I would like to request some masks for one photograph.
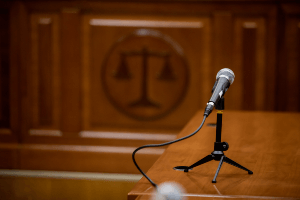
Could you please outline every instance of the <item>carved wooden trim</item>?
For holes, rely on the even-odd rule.
[[[80,137],[87,138],[94,138],[113,139],[132,140],[151,140],[166,141],[170,141],[176,139],[176,135],[172,134],[167,134],[147,133],[139,133],[119,132],[107,132],[89,131],[81,131],[79,134]]]
[[[29,131],[29,135],[34,136],[48,136],[61,137],[63,135],[61,131],[59,130],[50,130],[34,129],[30,129]]]
[[[147,27],[166,28],[201,28],[203,27],[203,23],[199,21],[191,22],[193,21],[176,21],[148,20],[130,20],[110,19],[91,19],[89,23],[93,26],[113,26],[124,27],[122,26],[129,27]]]

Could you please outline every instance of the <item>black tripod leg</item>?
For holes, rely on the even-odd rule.
[[[246,168],[239,164],[227,157],[225,157],[224,160],[225,162],[239,168],[244,170],[249,172],[248,173],[248,174],[252,174],[254,173],[250,170]]]
[[[205,163],[210,161],[214,159],[213,158],[211,154],[203,158],[197,162],[188,167],[190,169]]]
[[[227,158],[224,156],[222,156],[220,160],[218,168],[216,172],[213,181],[212,179],[212,183],[216,183],[216,179],[220,170],[223,163],[224,158]]]
[[[213,158],[211,154],[207,156],[198,161],[190,166],[180,166],[174,167],[175,170],[179,170],[182,171],[187,172],[191,169],[195,167],[210,161],[214,159]]]

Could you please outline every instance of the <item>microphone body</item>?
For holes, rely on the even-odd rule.
[[[216,81],[212,90],[212,95],[205,109],[204,115],[208,116],[212,111],[214,107],[218,102],[224,95],[227,90],[228,90],[229,86],[233,83],[235,76],[232,70],[228,69],[229,68],[226,68],[222,69],[218,72],[216,77]]]

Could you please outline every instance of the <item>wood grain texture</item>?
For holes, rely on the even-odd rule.
[[[60,145],[38,144],[28,144],[24,145],[12,144],[0,144],[0,167],[3,169],[14,169],[37,170],[68,171],[94,172],[109,173],[116,173],[139,174],[139,172],[135,167],[132,161],[132,152],[138,147],[124,146],[93,145]],[[149,169],[157,159],[163,152],[163,147],[158,149],[144,150],[136,157],[142,164],[143,169]]]
[[[1,128],[6,128],[10,127],[10,113],[9,90],[10,86],[9,59],[9,47],[10,43],[9,28],[9,10],[7,9],[3,9],[1,10],[0,21],[1,26],[0,37],[0,47],[1,51],[0,58],[0,72],[1,76],[0,89],[0,124]]]
[[[243,55],[243,62],[242,64],[244,73],[243,76],[244,93],[243,100],[243,107],[247,110],[254,110],[255,108],[255,87],[252,86],[253,84],[252,80],[256,80],[256,72],[255,74],[256,68],[256,55],[255,57],[256,51],[256,32],[255,28],[252,28],[244,27],[242,32],[243,42],[243,51],[242,49]]]
[[[245,4],[227,3],[223,5],[216,3],[199,2],[187,3],[180,2],[172,3],[150,3],[124,2],[116,4],[107,2],[90,2],[86,5],[79,2],[25,2],[23,6],[41,17],[40,31],[50,34],[46,46],[41,47],[41,57],[39,61],[47,63],[47,51],[57,64],[53,64],[54,69],[41,68],[34,80],[40,80],[41,93],[32,95],[31,87],[29,98],[38,99],[41,105],[31,116],[35,121],[42,120],[38,115],[44,115],[45,123],[52,124],[40,128],[60,129],[67,136],[77,137],[80,130],[99,130],[108,128],[155,129],[178,131],[197,110],[203,107],[209,98],[215,75],[223,67],[233,68],[237,76],[236,82],[226,95],[228,99],[227,109],[246,109],[247,100],[251,104],[249,109],[258,110],[267,110],[275,105],[275,99],[273,93],[275,76],[273,72],[275,68],[274,59],[269,59],[274,55],[273,47],[276,42],[271,33],[275,32],[274,23],[275,18],[274,13],[275,5]],[[174,41],[182,50],[189,69],[189,85],[185,90],[179,105],[161,118],[141,121],[128,116],[113,104],[104,90],[104,79],[101,75],[104,63],[113,47],[119,40],[138,29],[154,29]],[[142,79],[140,75],[141,68],[136,60],[128,58],[129,66],[135,70],[133,75],[136,79],[123,90],[119,84],[109,82],[108,88],[120,88],[115,94],[125,94],[117,99],[123,100],[133,100],[139,97]],[[148,78],[149,86],[148,91],[151,98],[160,98],[167,106],[174,98],[170,95],[164,95],[170,91],[176,91],[175,82],[172,89],[160,86],[153,79]],[[244,30],[253,30],[249,28],[243,28],[243,23],[257,23],[256,31],[248,36]],[[155,77],[154,69],[163,64],[156,58],[153,65],[148,77]],[[138,112],[146,115],[156,111],[139,108]],[[33,50],[43,43],[37,42],[32,44]],[[255,75],[255,86],[252,87],[252,75]],[[120,57],[113,58],[115,63],[120,62]],[[41,14],[47,9],[53,14]],[[121,46],[124,50],[129,52],[128,46]],[[36,49],[31,57],[37,57]],[[46,74],[54,73],[50,79]],[[52,22],[47,25],[47,18]],[[115,70],[112,63],[110,69]],[[137,46],[132,42],[130,46]],[[254,45],[252,50],[249,45]],[[182,74],[179,70],[176,74]],[[28,101],[36,106],[36,103]],[[36,30],[32,29],[31,34]],[[191,24],[201,24],[196,26]]]
[[[261,17],[254,18],[240,17],[236,17],[235,22],[234,35],[236,35],[234,42],[234,54],[236,57],[233,64],[234,71],[236,71],[236,79],[235,81],[236,85],[232,86],[233,93],[236,94],[235,97],[237,102],[237,106],[241,109],[248,110],[265,110],[267,106],[266,104],[267,100],[267,83],[265,80],[268,75],[266,69],[266,53],[267,49],[266,42],[266,26],[265,19]]]
[[[103,89],[104,75],[100,76],[103,71],[103,62],[110,56],[109,52],[111,48],[115,46],[117,41],[138,29],[149,28],[142,26],[135,27],[135,23],[128,27],[118,26],[110,24],[103,26],[100,22],[106,20],[109,22],[118,21],[118,16],[111,15],[106,16],[96,15],[86,15],[83,20],[84,26],[83,46],[84,70],[83,76],[84,92],[83,112],[84,120],[84,129],[88,130],[117,127],[144,128],[177,130],[188,120],[188,116],[195,112],[193,107],[199,106],[199,101],[203,101],[201,95],[193,96],[192,92],[187,92],[180,105],[167,115],[159,119],[146,121],[136,120],[125,115],[113,105]],[[210,61],[209,55],[209,51],[205,50],[210,48],[209,43],[210,23],[209,19],[204,17],[200,18],[195,17],[191,18],[180,19],[174,16],[164,17],[149,16],[154,24],[150,28],[150,30],[154,28],[160,33],[174,41],[183,49],[184,58],[190,60],[187,67],[189,72],[188,87],[184,89],[190,91],[197,89],[197,85],[204,85],[208,82],[208,78],[199,79],[199,76],[206,77],[201,71],[201,69],[209,71],[208,65]],[[136,61],[131,59],[129,66],[134,77],[139,77],[133,81],[129,88],[125,90],[127,94],[121,97],[129,102],[134,100],[140,96],[139,88],[141,84],[139,73],[141,69],[137,62],[141,59],[137,57]],[[177,20],[181,20],[186,23],[195,22],[203,24],[203,27],[191,28],[181,28],[176,26],[164,27],[159,27],[160,23],[171,24]],[[154,98],[162,99],[159,94],[163,92],[153,78],[149,80],[149,88]],[[127,15],[122,17],[119,21],[129,19],[137,23],[137,19],[142,20],[145,16],[133,16]],[[165,106],[173,102],[172,96],[161,100],[164,104],[161,106]],[[149,60],[149,67],[157,69],[154,60]],[[184,35],[188,35],[197,39],[192,42]],[[157,60],[158,67],[162,66],[163,62]],[[167,45],[161,44],[156,49],[163,48]],[[114,65],[112,67],[107,76],[111,76]],[[172,60],[171,68],[177,66]],[[152,74],[150,70],[151,77],[155,77],[155,69]],[[180,73],[175,71],[177,78],[180,78]],[[115,58],[116,62],[120,62],[119,56]],[[130,49],[122,48],[126,50],[133,50],[134,46]],[[204,59],[192,59],[196,57]],[[104,116],[99,113],[106,113]],[[111,86],[109,88],[113,89],[115,87]],[[200,65],[201,68],[195,67]],[[206,48],[199,48],[201,46]],[[176,88],[172,90],[176,91]]]
[[[279,98],[278,104],[277,106],[279,110],[300,111],[298,103],[300,99],[299,92],[293,92],[300,90],[300,82],[298,77],[300,60],[299,61],[300,43],[300,31],[299,24],[300,20],[299,15],[299,5],[287,4],[283,6],[283,16],[282,23],[284,28],[282,30],[282,36],[280,41],[282,46],[280,50],[280,57],[278,69],[278,77],[280,77],[278,85],[279,87],[277,93],[278,96],[282,96],[285,98]]]
[[[231,68],[232,64],[233,55],[232,52],[233,35],[232,26],[233,18],[232,20],[232,12],[228,11],[225,11],[221,12],[215,12],[213,16],[214,24],[214,46],[213,50],[214,66],[215,75],[220,69],[225,68]]]
[[[53,14],[51,15],[31,14],[31,35],[32,55],[29,84],[28,92],[30,95],[30,108],[32,117],[31,128],[48,128],[50,129],[59,128],[60,114],[59,116],[60,108],[60,72],[59,65],[60,67],[59,32],[59,25],[58,15]]]
[[[16,84],[12,81],[15,75],[15,68],[11,67],[10,62],[10,54],[11,56],[10,47],[11,43],[10,28],[10,10],[6,7],[1,8],[0,21],[1,26],[0,35],[0,141],[7,142],[15,141],[16,137],[16,127],[17,115],[15,106],[17,101],[11,97],[16,97],[17,94],[11,94],[16,89]]]
[[[8,145],[10,146],[4,145],[2,144],[0,147],[0,160],[1,158],[0,167],[2,169],[13,169],[18,168],[19,163],[18,155],[19,157],[18,150],[16,147],[16,145]]]
[[[76,137],[76,132],[81,130],[81,103],[81,76],[80,78],[81,71],[80,40],[80,16],[78,12],[63,10],[61,14],[61,41],[60,45],[61,51],[61,113],[61,130],[67,134],[70,133],[69,135]]]
[[[40,117],[40,121],[41,125],[48,125],[48,126],[52,124],[53,112],[52,114],[53,106],[53,102],[51,97],[53,96],[52,91],[52,81],[53,73],[51,68],[52,64],[52,58],[51,60],[52,55],[51,40],[51,23],[40,23],[38,26],[39,43],[38,48],[38,52],[40,52],[39,61],[38,61],[40,69],[39,70],[38,79],[40,84],[38,89],[39,97],[38,104],[40,108],[38,116]]]
[[[265,88],[268,93],[265,98],[268,103],[265,106],[265,110],[270,111],[276,110],[277,98],[281,98],[281,96],[276,96],[277,85],[276,87],[277,80],[276,77],[277,77],[275,68],[276,69],[278,62],[278,56],[277,54],[279,49],[283,47],[278,46],[278,41],[277,43],[279,36],[278,31],[281,27],[278,25],[280,24],[278,19],[280,15],[277,11],[279,10],[274,6],[273,6],[269,8],[268,16],[266,18],[266,22],[262,25],[267,26],[265,30],[262,29],[265,36],[266,42],[266,46],[265,46],[267,50],[265,56],[266,54],[266,70],[265,68],[266,78],[265,76],[266,87]],[[260,57],[260,60],[263,61],[262,57]],[[260,61],[260,65],[263,64]]]
[[[11,103],[10,106],[11,111],[10,115],[11,117],[11,121],[10,128],[12,129],[13,137],[14,137],[13,142],[22,141],[26,137],[26,133],[28,126],[27,122],[28,117],[27,102],[27,82],[28,78],[27,75],[27,68],[29,57],[29,52],[27,48],[29,47],[29,32],[28,25],[29,23],[27,10],[24,5],[20,2],[15,2],[11,4],[10,11],[10,30],[9,28],[11,34],[10,39],[10,58],[9,56],[10,64],[10,94],[9,94]]]
[[[157,133],[173,134],[178,132],[198,109],[203,109],[210,96],[216,73],[222,68],[227,67],[233,70],[236,75],[235,81],[226,94],[226,109],[235,110],[262,110],[299,111],[299,80],[297,76],[299,72],[299,26],[299,3],[292,2],[287,4],[271,0],[267,3],[260,1],[178,1],[174,2],[128,1],[113,2],[105,1],[15,1],[11,3],[0,3],[3,18],[0,35],[7,39],[8,43],[0,37],[1,50],[0,55],[1,70],[0,91],[1,114],[1,119],[5,118],[5,127],[0,129],[0,143],[17,142],[25,145],[30,144],[54,145],[99,146],[135,147],[160,140],[151,140],[115,138],[103,138],[98,136],[105,132],[132,132],[141,135],[151,133],[154,138]],[[189,85],[183,93],[181,102],[170,112],[160,118],[149,120],[139,120],[130,117],[115,107],[103,90],[101,71],[105,58],[109,56],[109,51],[121,39],[139,29],[146,29],[161,33],[179,45],[189,66]],[[151,69],[148,74],[148,86],[149,97],[167,104],[173,101],[173,96],[165,94],[173,93],[180,96],[175,82],[158,82],[156,71],[164,66],[162,59],[150,58],[147,66]],[[126,98],[130,102],[139,98],[142,93],[142,58],[131,57],[128,64],[135,81],[127,85],[110,81],[109,88],[117,88],[115,95],[124,94],[120,101]],[[49,151],[31,150],[23,154],[30,162],[27,167],[33,166],[44,167],[29,156],[36,154],[38,159],[43,159],[43,154],[51,160],[56,153]],[[140,51],[144,48],[136,41],[127,43],[130,48],[123,43],[117,50],[128,52],[133,50]],[[155,44],[155,53],[159,50],[174,52],[171,48],[167,48],[165,43],[159,45],[148,38],[148,45]],[[87,131],[100,132],[92,137],[85,137],[81,133]],[[157,110],[137,109],[141,114],[146,115]],[[116,63],[122,59],[120,55],[113,58],[111,63]],[[166,61],[166,67],[178,64],[174,59],[171,64]],[[90,169],[87,164],[80,166],[81,170]],[[181,75],[183,71],[177,70],[175,75]],[[67,157],[74,154],[65,153],[61,154]],[[116,66],[109,65],[108,69],[112,69]],[[107,75],[113,75],[113,70]]]
[[[218,176],[216,184],[211,183],[219,162],[213,161],[197,167],[187,173],[173,170],[172,167],[183,165],[190,165],[207,155],[213,150],[213,146],[215,139],[215,128],[211,127],[205,125],[199,133],[192,138],[170,146],[150,169],[147,174],[155,183],[159,184],[168,181],[174,181],[180,184],[185,188],[187,196],[214,198],[228,198],[248,199],[246,198],[271,199],[276,197],[289,198],[299,198],[299,191],[300,187],[299,176],[299,144],[300,138],[298,133],[300,129],[299,121],[300,119],[300,114],[286,113],[250,112],[235,112],[225,111],[223,115],[223,120],[222,141],[228,142],[230,147],[228,151],[224,152],[226,156],[246,167],[254,172],[252,176],[246,172],[225,163],[222,167]],[[153,188],[149,182],[143,177],[128,195],[136,197],[143,194],[151,194]],[[202,119],[202,110],[195,115],[195,116],[182,131],[177,137],[181,137],[189,134],[195,130]],[[206,123],[210,123],[215,122],[216,115],[212,114],[208,119]]]

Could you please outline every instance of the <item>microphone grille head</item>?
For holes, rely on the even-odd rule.
[[[216,78],[217,79],[221,76],[225,76],[229,81],[231,85],[234,81],[235,76],[233,71],[231,69],[227,68],[224,68],[222,69],[217,73]]]

